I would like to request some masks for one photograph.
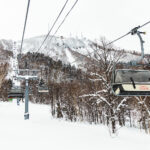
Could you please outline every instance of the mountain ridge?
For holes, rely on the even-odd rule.
[[[39,35],[41,36],[32,37],[24,40],[22,51],[23,54],[30,52],[31,53],[41,53],[45,55],[50,57],[56,61],[60,60],[65,64],[70,64],[76,66],[74,67],[79,67],[84,68],[84,65],[88,62],[86,61],[92,57],[93,59],[94,55],[94,51],[95,51],[97,47],[95,46],[99,46],[100,49],[102,49],[102,47],[99,42],[97,42],[90,40],[85,37],[80,37],[82,38],[76,37],[71,37],[67,38],[62,36],[56,36],[54,37],[50,36],[46,41],[44,45],[39,49],[43,41],[45,36],[43,35]],[[140,53],[135,52],[124,51],[126,50],[118,50],[118,54],[120,51],[124,52],[121,54],[125,55],[119,60],[122,62],[129,62],[133,60],[137,60],[138,56],[139,58]],[[13,47],[13,41],[11,40],[6,40],[2,39],[1,41],[0,39],[0,49],[5,50],[12,51]],[[20,45],[21,43],[22,42],[18,41],[17,42],[18,51],[20,49]],[[115,49],[111,49],[112,51],[116,51]],[[150,55],[146,55],[147,57]]]

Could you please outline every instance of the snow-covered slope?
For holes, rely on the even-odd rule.
[[[8,40],[2,39],[0,41],[0,49],[7,50],[12,50],[13,45],[13,41],[12,40]]]
[[[77,66],[82,63],[87,63],[84,58],[88,56],[89,58],[89,53],[93,58],[94,54],[94,50],[96,49],[95,44],[97,44],[101,45],[101,42],[99,42],[95,43],[95,42],[88,39],[84,37],[80,38],[76,37],[72,37],[68,38],[62,36],[60,37],[53,37],[51,40],[51,37],[49,37],[41,48],[39,49],[45,37],[46,36],[38,36],[40,37],[35,37],[24,40],[23,51],[23,53],[32,52],[37,52],[42,53],[49,56],[55,60],[60,60],[64,63],[70,63],[76,66]],[[132,53],[128,52],[125,51],[123,55],[125,55],[119,60],[122,62],[126,62],[138,60],[139,56],[131,54]],[[75,60],[75,63],[71,63],[74,62]],[[119,50],[118,53],[120,52]],[[112,53],[113,55],[113,52]]]
[[[44,53],[42,54],[47,55],[49,56],[55,60],[60,60],[64,63],[66,64],[71,63],[71,65],[79,66],[81,63],[83,68],[84,64],[86,64],[88,60],[89,55],[90,53],[93,58],[94,54],[94,49],[96,49],[95,44],[100,44],[100,42],[98,42],[96,43],[84,37],[80,38],[76,37],[72,37],[68,38],[62,36],[58,37],[53,37],[51,40],[51,37],[49,37],[41,48],[40,47],[45,37],[44,34],[43,36],[33,37],[34,38],[25,39],[24,41],[22,53],[33,52]],[[137,60],[139,56],[131,54],[132,53],[126,52],[125,52],[123,57],[119,60],[122,62],[128,62],[133,60]],[[12,50],[12,46],[13,42],[9,40],[10,41],[4,40],[0,40],[0,48],[7,50]],[[18,50],[20,47],[20,42],[18,42]]]
[[[82,39],[76,38],[65,38],[61,36],[62,37],[53,37],[51,41],[51,38],[48,38],[44,44],[39,50],[39,48],[41,45],[45,37],[46,36],[38,36],[40,37],[35,37],[28,39],[24,40],[23,51],[23,53],[32,52],[37,52],[42,53],[49,56],[55,60],[61,60],[65,63],[71,63],[76,60],[76,58],[83,55],[87,55],[89,53],[87,52],[92,52],[93,50],[90,45],[92,44],[92,41],[89,40],[85,38],[80,38]]]
[[[100,125],[91,125],[84,123],[72,123],[61,120],[52,119],[50,115],[50,107],[45,105],[29,104],[30,108],[29,110],[30,114],[30,120],[24,120],[24,102],[19,106],[16,105],[16,102],[0,102],[0,148],[3,150],[63,150],[121,150],[149,150],[150,144],[150,135],[147,135],[138,129],[131,129],[123,128],[119,129],[119,133],[118,136],[112,137],[110,135],[107,127]]]

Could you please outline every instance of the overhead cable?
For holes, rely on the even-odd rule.
[[[77,4],[78,0],[76,0],[72,7],[71,8],[65,16],[64,18],[58,27],[55,32],[50,39],[49,43],[50,41],[51,43],[51,41],[54,37],[60,28],[63,24],[67,18],[68,16],[71,12],[75,6]]]
[[[147,22],[141,26],[139,27],[141,28],[150,23],[150,21]]]
[[[106,46],[110,45],[119,40],[132,33],[134,29],[135,30],[136,28],[136,30],[141,28],[145,26],[150,23],[150,21],[147,22],[140,26],[138,26],[134,28],[127,33],[122,36],[121,36],[118,38],[112,41],[105,45]],[[72,64],[78,61],[79,60],[76,60],[71,63]],[[92,52],[88,54],[89,55],[95,52],[95,51]],[[97,50],[96,49],[96,51],[97,51]]]
[[[65,4],[64,5],[58,15],[51,28],[44,39],[42,43],[37,51],[37,52],[40,51],[40,50],[47,39],[55,25],[62,13],[68,2],[68,0],[66,0]]]
[[[132,33],[132,32],[135,28],[136,30],[141,28],[145,26],[150,23],[150,21],[147,22],[140,26],[138,26],[134,28],[124,35],[112,41],[106,45],[106,46],[111,44],[123,38],[131,33]]]
[[[30,3],[30,0],[28,0],[27,9],[25,19],[23,31],[21,44],[20,51],[20,58],[21,56],[22,50],[24,38],[26,26],[28,15]]]

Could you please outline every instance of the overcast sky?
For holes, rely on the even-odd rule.
[[[150,0],[79,0],[76,6],[71,13],[57,34],[58,35],[62,35],[67,37],[72,36],[84,36],[91,39],[100,39],[100,37],[105,37],[110,41],[126,33],[136,26],[141,25],[150,20]],[[25,36],[25,38],[46,34],[53,23],[66,0],[31,0],[30,8]],[[27,4],[28,0],[0,0],[0,39],[4,39],[21,40],[24,22]],[[115,43],[115,46],[130,50],[140,50],[140,45],[138,37],[129,35],[125,38]],[[148,32],[143,37],[145,41],[145,52],[150,54],[150,24],[147,25],[140,30]],[[57,27],[60,22],[65,14],[76,0],[70,0],[67,6],[56,27]]]

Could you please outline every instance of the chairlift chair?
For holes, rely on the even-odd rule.
[[[43,80],[41,78],[38,88],[38,92],[41,93],[48,93],[49,92],[48,88],[45,84]]]
[[[24,93],[23,89],[22,89],[19,87],[12,87],[10,91],[8,91],[8,98],[24,98]]]
[[[120,96],[141,96],[150,95],[150,71],[148,70],[142,70],[124,69],[116,69],[114,73],[112,79],[112,90],[115,95]]]
[[[38,92],[41,93],[48,93],[49,91],[47,86],[39,86],[38,88]]]
[[[114,69],[113,74],[112,72],[112,77],[111,82],[112,92],[117,96],[150,96],[150,70],[145,70],[127,69]],[[141,46],[141,51],[142,53],[140,58],[136,61],[135,62],[133,61],[127,64],[129,68],[132,66],[137,67],[137,63],[140,63],[144,58],[144,49],[143,44],[144,42],[142,38],[141,34],[144,34],[144,32],[140,32],[136,30],[138,30],[138,27],[135,28],[131,30],[131,35],[137,34],[140,40]],[[116,65],[113,67],[116,68]]]

